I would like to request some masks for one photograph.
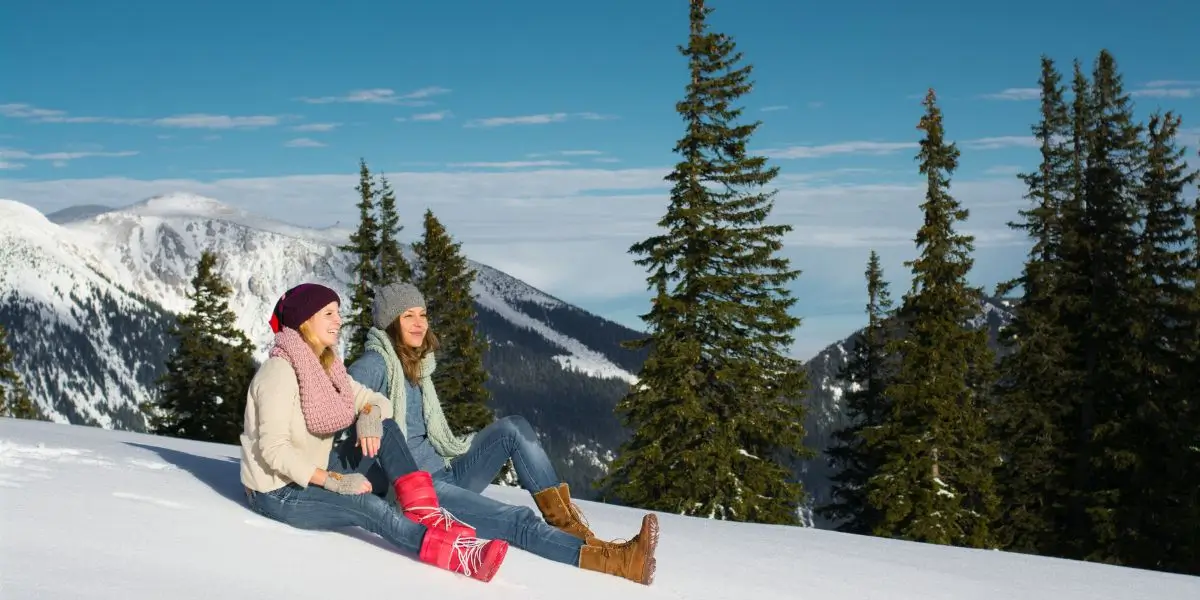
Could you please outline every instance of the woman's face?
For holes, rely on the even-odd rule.
[[[415,307],[407,310],[399,315],[398,319],[402,340],[406,346],[417,348],[421,346],[428,328],[428,322],[425,308]]]
[[[339,313],[339,304],[332,301],[308,319],[307,326],[308,330],[318,343],[320,347],[315,349],[319,355],[326,348],[336,346],[341,326],[341,317]]]

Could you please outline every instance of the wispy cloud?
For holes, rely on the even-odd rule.
[[[69,161],[87,158],[112,158],[136,156],[139,151],[65,151],[41,153],[35,153],[19,149],[5,148],[0,148],[0,160],[4,165],[3,169],[20,169],[25,167],[22,161],[52,161],[52,165],[60,167],[67,165]]]
[[[917,148],[918,144],[914,142],[851,141],[839,143],[820,145],[796,145],[779,148],[769,148],[756,151],[770,158],[790,159],[818,158],[836,155],[853,154],[883,155]]]
[[[325,147],[326,144],[310,138],[298,138],[287,141],[283,144],[285,147],[296,148],[310,148]]]
[[[343,123],[332,122],[334,123],[313,123],[300,125],[292,127],[291,130],[302,132],[326,132],[331,131],[341,126]]]
[[[154,126],[172,128],[239,129],[249,129],[279,125],[282,119],[278,116],[236,116],[193,113],[157,118],[136,118],[97,116],[73,116],[62,110],[40,108],[32,105],[20,103],[0,104],[0,116],[43,123],[92,123]]]
[[[513,125],[536,125],[563,122],[573,118],[585,120],[608,120],[618,118],[614,116],[591,112],[570,113],[564,112],[527,115],[483,118],[470,120],[463,127],[484,128],[489,128]]]
[[[904,151],[912,151],[920,148],[917,141],[903,142],[854,141],[820,145],[795,145],[783,147],[762,149],[754,151],[770,158],[781,159],[800,159],[821,158],[838,155],[886,155]],[[963,148],[974,150],[989,150],[1016,147],[1038,147],[1038,142],[1031,136],[995,136],[956,142]]]
[[[1017,147],[1032,148],[1040,147],[1040,143],[1034,136],[995,136],[963,141],[959,143],[963,148],[975,150],[987,150]]]
[[[357,89],[338,96],[304,97],[299,98],[300,101],[311,104],[350,103],[399,105],[410,106],[423,106],[432,103],[425,99],[433,96],[448,93],[452,90],[439,86],[429,86],[404,94],[397,94],[394,90],[387,88]]]
[[[818,109],[824,107],[824,102],[820,101],[811,101],[807,103],[808,107],[812,109]]]
[[[25,168],[25,164],[9,162],[4,160],[0,160],[0,170],[16,170]]]
[[[982,94],[983,98],[996,100],[1021,101],[1036,100],[1040,98],[1041,92],[1039,88],[1008,88],[996,93]]]
[[[771,105],[769,106],[763,106],[760,110],[764,112],[769,112],[785,110],[789,107],[786,105]]]
[[[1154,80],[1146,83],[1143,87],[1131,91],[1130,95],[1136,97],[1167,98],[1187,98],[1200,97],[1200,81],[1192,80]]]
[[[520,168],[541,167],[564,166],[572,164],[566,161],[546,160],[539,160],[537,161],[512,161],[490,162],[460,162],[448,163],[448,166],[454,168],[490,168],[503,169]]]
[[[442,121],[452,116],[451,110],[443,110],[434,112],[415,114],[410,117],[398,117],[394,120],[401,122],[409,121],[424,122],[429,122]]]
[[[628,246],[655,233],[667,201],[669,164],[659,168],[602,169],[566,168],[386,172],[392,184],[420,202],[405,209],[413,220],[428,206],[453,234],[469,258],[502,270],[567,301],[638,326],[635,315],[646,307],[645,271],[631,262]],[[872,247],[881,253],[886,276],[899,288],[906,288],[908,273],[902,263],[915,255],[912,237],[923,219],[919,207],[925,191],[919,178],[908,172],[898,180],[856,184],[831,176],[829,181],[791,181],[781,186],[770,221],[794,224],[785,242],[785,254],[803,273],[792,289],[800,301],[794,313],[805,318],[794,352],[805,357],[862,326],[864,294],[861,274]],[[0,179],[0,197],[23,201],[46,213],[76,204],[99,203],[119,206],[171,191],[193,192],[256,212],[266,205],[302,225],[325,227],[332,223],[353,224],[358,218],[354,207],[357,173],[259,178],[137,180],[125,178],[36,180]],[[1005,225],[1023,205],[1021,183],[1014,180],[972,181],[961,177],[955,181],[955,195],[972,213],[962,230],[978,237],[972,281],[988,286],[1019,273],[1023,240]],[[404,241],[412,241],[420,232],[405,228]]]

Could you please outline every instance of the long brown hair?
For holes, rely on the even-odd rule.
[[[309,321],[304,321],[298,328],[298,332],[310,347],[316,348],[321,343],[311,331]],[[331,365],[338,359],[332,347],[326,346],[319,356],[319,360],[324,370],[328,375]]]
[[[385,329],[391,340],[404,371],[406,378],[413,383],[417,383],[421,375],[420,368],[420,361],[429,353],[435,351],[441,346],[431,327],[427,330],[420,347],[413,348],[404,343],[400,326],[400,318],[399,316]]]

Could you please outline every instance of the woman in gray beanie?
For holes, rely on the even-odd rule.
[[[428,472],[442,507],[477,530],[479,536],[501,540],[552,560],[629,579],[647,585],[652,582],[656,564],[654,556],[658,539],[658,520],[653,513],[644,516],[640,532],[627,542],[617,543],[597,539],[582,519],[582,515],[570,498],[568,485],[561,482],[530,424],[521,416],[508,416],[495,421],[479,432],[457,437],[448,425],[432,381],[438,340],[429,327],[425,297],[412,283],[396,282],[375,289],[372,320],[363,355],[347,368],[355,380],[391,399],[395,422],[399,424],[420,470]],[[540,518],[530,507],[507,504],[481,494],[511,458],[520,483],[533,497],[542,514]]]

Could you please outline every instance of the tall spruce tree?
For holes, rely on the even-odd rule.
[[[426,297],[431,328],[442,345],[433,379],[445,408],[448,423],[457,434],[478,431],[494,421],[494,414],[487,405],[491,395],[486,387],[487,373],[483,366],[483,356],[487,349],[487,342],[477,328],[477,318],[471,288],[476,274],[468,265],[460,251],[461,243],[455,241],[428,208],[424,216],[424,231],[422,241],[413,245],[420,269],[415,284]]]
[[[7,417],[36,420],[47,420],[45,416],[29,395],[18,374],[13,366],[14,356],[7,343],[7,331],[0,323],[0,417]]]
[[[994,437],[999,443],[1003,462],[996,476],[1004,518],[998,523],[997,540],[1006,549],[1034,553],[1050,551],[1057,531],[1058,512],[1065,501],[1066,490],[1062,489],[1063,415],[1070,410],[1062,404],[1069,396],[1063,382],[1067,336],[1059,315],[1061,222],[1063,207],[1071,194],[1071,123],[1060,74],[1050,57],[1041,57],[1041,118],[1032,130],[1040,145],[1041,161],[1038,170],[1020,175],[1028,190],[1026,197],[1034,206],[1019,212],[1024,221],[1009,224],[1013,229],[1023,230],[1033,242],[1020,276],[997,289],[1002,297],[1020,286],[1024,294],[1015,302],[1013,322],[1001,332],[1000,341],[1009,351],[1001,361],[993,414]]]
[[[1188,169],[1183,150],[1176,142],[1182,121],[1175,113],[1152,114],[1146,127],[1148,154],[1137,196],[1145,217],[1138,256],[1144,325],[1139,327],[1145,370],[1140,381],[1145,398],[1134,411],[1125,414],[1117,444],[1130,458],[1129,475],[1121,494],[1123,509],[1119,519],[1122,562],[1135,566],[1176,570],[1200,569],[1200,555],[1192,554],[1196,546],[1193,540],[1200,532],[1200,522],[1195,521],[1190,507],[1200,498],[1196,491],[1198,480],[1179,477],[1195,470],[1190,403],[1194,402],[1197,343],[1195,292],[1193,205],[1185,197],[1186,190],[1197,181],[1197,173]]]
[[[349,310],[344,322],[349,334],[344,360],[348,365],[362,355],[368,331],[372,325],[373,288],[380,282],[380,225],[375,214],[376,192],[366,160],[360,159],[360,180],[356,190],[359,194],[359,224],[357,229],[349,238],[349,244],[338,246],[340,250],[351,253],[352,263]]]
[[[1080,80],[1076,103],[1076,125],[1081,128],[1083,162],[1078,201],[1063,219],[1065,252],[1061,270],[1072,278],[1061,297],[1065,313],[1062,326],[1073,333],[1073,362],[1063,371],[1074,399],[1072,419],[1071,495],[1063,538],[1066,555],[1076,558],[1117,563],[1123,562],[1120,547],[1124,533],[1119,522],[1123,493],[1128,491],[1130,468],[1137,460],[1122,440],[1123,427],[1146,398],[1144,349],[1136,342],[1146,323],[1138,293],[1141,279],[1138,262],[1140,214],[1137,192],[1145,151],[1140,125],[1133,119],[1133,108],[1111,53],[1102,50],[1095,62],[1089,91]]]
[[[850,423],[833,434],[834,442],[826,452],[830,460],[839,470],[832,477],[832,502],[817,509],[820,514],[837,523],[836,530],[869,535],[881,521],[882,513],[870,504],[866,496],[869,481],[877,472],[882,461],[878,448],[867,445],[864,432],[880,427],[889,408],[885,393],[892,365],[887,350],[892,328],[890,320],[892,305],[888,283],[884,280],[878,254],[872,249],[865,274],[868,300],[866,306],[868,324],[857,338],[846,364],[838,376],[844,387],[845,414]]]
[[[711,11],[702,0],[691,0],[689,44],[679,47],[691,70],[685,98],[676,105],[687,129],[673,150],[682,157],[666,180],[673,182],[668,209],[658,225],[666,230],[630,247],[637,264],[649,270],[648,285],[655,295],[649,313],[642,316],[650,335],[628,346],[650,349],[637,383],[616,408],[632,432],[600,485],[627,504],[675,513],[728,520],[795,524],[805,493],[788,467],[797,457],[810,458],[813,453],[803,447],[804,411],[801,402],[808,383],[800,362],[786,355],[801,320],[788,312],[795,302],[785,286],[799,275],[779,253],[789,226],[763,224],[773,207],[775,191],[763,191],[779,172],[763,158],[749,155],[745,146],[760,123],[736,123],[743,111],[733,104],[751,90],[751,66],[736,66],[743,59],[729,35],[709,31],[706,20]]]
[[[396,208],[396,200],[394,190],[385,176],[381,174],[378,178],[379,199],[379,245],[378,249],[379,261],[379,283],[386,283],[400,281],[411,282],[413,278],[412,268],[404,256],[398,236],[403,229]]]
[[[920,172],[927,177],[926,201],[922,205],[924,219],[915,239],[920,255],[905,264],[912,269],[913,282],[900,310],[907,331],[888,348],[900,356],[898,370],[885,392],[892,406],[883,425],[866,433],[870,444],[882,450],[883,463],[867,489],[872,508],[882,512],[882,522],[875,527],[875,534],[923,542],[992,548],[998,502],[993,475],[999,459],[988,435],[984,415],[990,386],[994,383],[994,355],[988,346],[986,330],[970,328],[969,322],[978,312],[983,291],[968,286],[966,277],[972,266],[973,237],[955,232],[954,226],[970,215],[948,191],[949,178],[958,165],[959,149],[944,138],[943,117],[932,88],[923,100],[926,111],[917,127],[925,132],[919,154]]]
[[[188,295],[192,305],[189,311],[179,315],[170,332],[177,340],[178,346],[166,361],[166,370],[159,380],[155,399],[142,406],[152,433],[196,440],[230,444],[236,443],[242,430],[247,390],[256,369],[251,341],[236,326],[236,318],[228,303],[232,290],[217,273],[217,254],[206,250],[201,253]]]

